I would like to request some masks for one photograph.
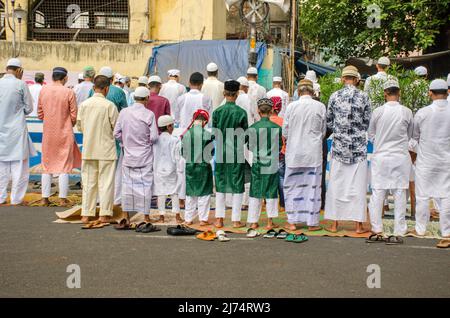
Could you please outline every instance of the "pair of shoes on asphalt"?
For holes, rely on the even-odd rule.
[[[226,242],[230,241],[230,239],[223,230],[218,230],[215,234],[213,231],[209,230],[208,230],[197,235],[196,237],[201,240],[208,241],[213,241],[216,239],[220,242]]]
[[[181,225],[179,225],[175,227],[168,227],[167,230],[167,234],[170,235],[174,236],[178,236],[195,235],[195,234],[200,231]]]
[[[277,232],[276,230],[272,229],[268,231],[267,232],[263,237],[266,238],[273,238],[282,239],[286,239],[289,233],[287,232],[283,229],[281,229]]]
[[[143,222],[142,222],[138,224],[135,230],[135,232],[142,233],[148,233],[161,231],[161,229],[151,223]]]
[[[366,238],[366,243],[384,243],[387,245],[399,245],[404,243],[403,239],[401,237],[392,235],[387,237],[382,236],[384,235],[378,234],[371,234],[367,240]]]

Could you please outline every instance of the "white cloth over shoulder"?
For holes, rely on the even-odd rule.
[[[368,132],[370,141],[374,142],[374,152],[371,159],[371,186],[375,189],[405,189],[409,188],[409,182],[412,164],[408,149],[409,139],[411,138],[413,129],[413,118],[412,111],[396,102],[388,102],[380,107],[375,109],[371,118]]]
[[[22,161],[37,154],[29,136],[25,116],[29,114],[33,111],[33,102],[27,84],[10,74],[6,74],[0,81],[0,161]]]
[[[172,195],[178,193],[178,173],[177,169],[181,154],[181,141],[176,137],[171,135],[167,132],[162,132],[157,141],[153,146],[155,155],[154,160],[154,195],[160,196],[161,195]]]
[[[286,139],[286,167],[293,168],[306,167],[311,168],[321,166],[323,159],[322,153],[323,149],[323,141],[326,131],[326,109],[325,105],[309,96],[301,96],[298,101],[289,104],[286,111],[283,123],[283,135]]]
[[[419,110],[416,114],[414,120],[414,126],[413,139],[417,144],[417,157],[415,173],[416,187],[416,192],[417,196],[424,197],[444,198],[450,196],[450,106],[447,100],[443,99],[441,100],[436,100],[430,105]]]

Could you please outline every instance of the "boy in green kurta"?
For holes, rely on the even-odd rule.
[[[266,199],[266,208],[268,219],[267,230],[277,227],[273,222],[273,218],[278,217],[278,205],[279,187],[278,189],[279,176],[278,167],[279,155],[282,145],[282,128],[270,120],[273,103],[270,99],[264,98],[258,101],[258,112],[261,119],[249,128],[247,136],[247,141],[249,145],[249,149],[253,154],[253,162],[251,172],[251,181],[250,190],[249,207],[247,223],[251,224],[251,227],[255,229],[259,226],[258,222],[260,217],[263,198]]]
[[[239,82],[232,80],[224,82],[224,95],[227,103],[216,109],[213,114],[212,126],[216,135],[216,155],[215,170],[216,202],[216,222],[215,226],[219,228],[223,227],[223,220],[225,216],[225,201],[226,193],[231,193],[233,198],[232,211],[232,220],[234,228],[244,227],[246,225],[241,223],[241,216],[245,177],[245,159],[244,155],[245,133],[248,127],[247,112],[235,104],[240,86]]]
[[[186,161],[186,191],[185,214],[185,223],[192,226],[194,218],[198,215],[201,226],[209,225],[208,219],[210,208],[210,199],[213,192],[213,177],[212,168],[210,162],[212,158],[213,145],[212,142],[212,135],[203,127],[209,122],[209,114],[205,110],[199,109],[194,113],[192,122],[189,129],[182,138],[182,154]]]

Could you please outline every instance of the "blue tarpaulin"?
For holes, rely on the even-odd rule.
[[[171,69],[179,69],[181,72],[180,82],[187,86],[189,77],[193,72],[199,72],[206,75],[206,65],[211,62],[217,63],[219,70],[219,80],[224,81],[230,79],[236,79],[241,76],[245,76],[248,68],[248,58],[249,44],[248,40],[196,40],[170,44],[166,44],[153,48],[152,56],[148,64],[149,68],[147,73],[152,75],[157,74],[163,78],[167,77],[167,71]],[[267,49],[266,44],[262,43],[257,43],[257,50],[258,54],[257,67],[259,69],[263,62]]]
[[[300,72],[304,74],[309,70],[314,70],[318,76],[322,76],[327,74],[328,73],[332,73],[336,71],[336,69],[332,67],[318,64],[310,62],[306,62],[306,61],[302,59],[298,59],[296,63],[296,68],[297,72]]]

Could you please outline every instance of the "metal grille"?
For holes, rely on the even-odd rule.
[[[1,0],[0,2],[0,40],[5,40],[6,38],[6,32],[5,7],[4,3]]]
[[[128,0],[60,0],[56,1],[52,0],[29,0],[30,5],[29,28],[28,40],[55,41],[75,41],[90,42],[107,41],[123,43],[129,43],[129,9]]]

